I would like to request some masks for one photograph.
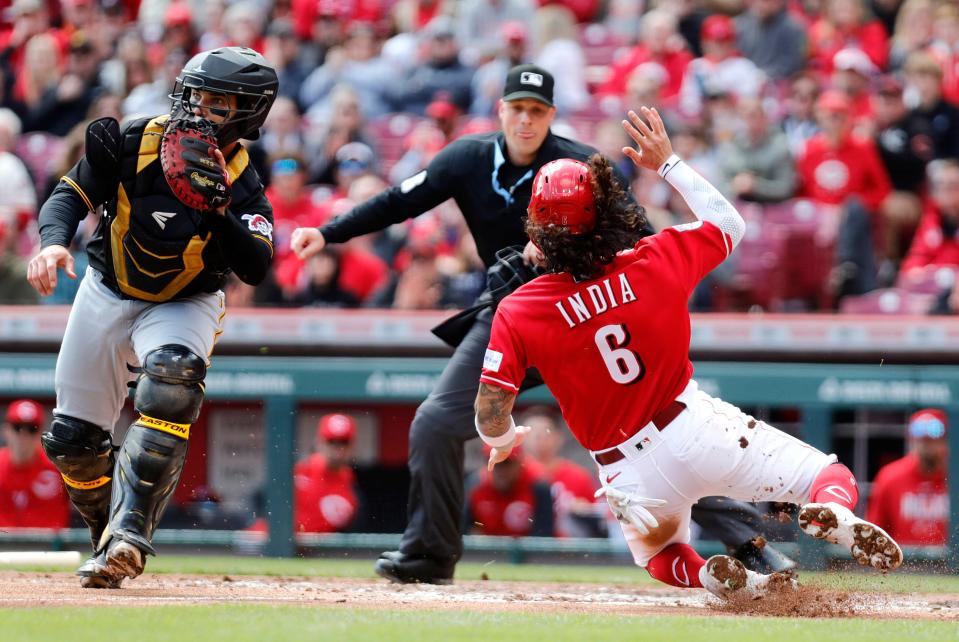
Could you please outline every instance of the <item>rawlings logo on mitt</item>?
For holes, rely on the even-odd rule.
[[[209,121],[171,120],[166,125],[160,145],[160,160],[166,181],[177,198],[187,206],[199,210],[213,210],[228,206],[231,199],[231,189],[228,176],[218,163],[214,153],[218,148],[213,126]]]

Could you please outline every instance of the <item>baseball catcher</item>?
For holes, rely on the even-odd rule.
[[[565,158],[545,164],[535,177],[526,226],[530,239],[544,255],[548,273],[521,287],[498,304],[475,403],[477,432],[491,448],[489,467],[506,458],[528,430],[514,425],[510,414],[526,369],[535,366],[557,399],[570,429],[599,466],[601,491],[620,523],[636,564],[664,583],[679,587],[702,587],[719,596],[761,596],[796,586],[790,573],[758,574],[733,557],[720,554],[704,561],[688,544],[691,506],[701,497],[723,495],[748,502],[767,501],[800,503],[799,526],[807,534],[846,546],[856,560],[886,573],[902,563],[902,550],[883,530],[853,514],[859,493],[853,474],[835,458],[743,413],[740,409],[698,389],[688,355],[690,336],[688,298],[698,282],[729,255],[743,237],[746,224],[733,205],[675,154],[657,111],[643,107],[642,118],[632,110],[624,126],[639,148],[623,150],[638,167],[655,170],[683,197],[698,220],[642,239],[630,250],[619,252],[624,234],[644,216],[640,207],[623,203],[609,163],[598,155],[585,162]]]
[[[272,209],[240,138],[255,139],[273,103],[278,86],[276,73],[259,53],[247,48],[229,47],[202,52],[190,60],[176,79],[170,114],[135,120],[121,128],[111,117],[92,122],[87,129],[85,154],[60,182],[40,212],[41,251],[28,263],[28,281],[44,296],[56,287],[58,267],[75,279],[73,258],[67,249],[81,220],[92,210],[102,211],[99,227],[88,245],[89,265],[72,308],[56,366],[57,403],[52,425],[42,436],[43,448],[61,473],[70,499],[90,528],[93,556],[77,570],[84,588],[115,588],[143,572],[146,554],[156,554],[151,540],[183,469],[191,426],[199,416],[204,394],[203,380],[225,315],[222,287],[231,270],[245,283],[257,284],[264,278],[272,260]],[[111,437],[123,405],[131,372],[137,372],[134,401],[137,417],[118,448]]]

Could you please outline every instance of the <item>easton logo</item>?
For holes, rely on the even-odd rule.
[[[152,216],[160,228],[161,230],[165,230],[165,225],[168,220],[176,215],[176,212],[153,212]]]

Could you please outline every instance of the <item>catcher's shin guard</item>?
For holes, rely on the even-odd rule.
[[[92,544],[95,550],[108,521],[112,486],[111,477],[114,466],[114,452],[110,434],[94,424],[64,415],[54,415],[50,430],[41,435],[41,443],[48,458],[59,470],[64,480],[69,498],[90,528]]]
[[[106,548],[112,539],[130,542],[145,553],[156,554],[150,541],[181,474],[186,455],[190,426],[198,416],[203,397],[202,382],[206,369],[204,360],[181,346],[169,345],[154,350],[144,359],[144,373],[138,382],[134,405],[140,416],[127,433],[117,457],[109,526],[106,535],[100,542],[100,549]]]

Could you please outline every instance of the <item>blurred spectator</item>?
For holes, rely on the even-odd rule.
[[[645,62],[656,62],[667,71],[668,77],[662,92],[663,99],[669,101],[678,95],[687,66],[693,58],[677,28],[676,18],[669,12],[663,9],[655,9],[646,13],[642,19],[639,42],[610,64],[608,79],[596,90],[598,95],[620,97],[624,95],[628,78],[635,68]]]
[[[37,196],[33,180],[23,162],[15,153],[21,132],[21,121],[12,110],[0,107],[0,177],[2,177],[3,188],[0,192],[0,223],[14,236],[18,236],[35,216],[37,211]]]
[[[639,33],[644,11],[647,9],[645,0],[608,0],[606,10],[605,17],[602,24],[617,41],[624,43],[634,43]]]
[[[944,97],[954,104],[959,103],[959,7],[955,4],[950,3],[938,5],[935,11],[934,38],[929,50],[938,60],[943,71],[942,90]]]
[[[356,91],[348,84],[341,84],[334,88],[329,97],[329,115],[324,124],[314,128],[310,135],[314,140],[310,143],[318,149],[313,155],[310,168],[311,182],[323,184],[335,184],[336,178],[337,153],[347,145],[352,143],[359,144],[370,150],[370,158],[362,158],[372,167],[374,142],[365,131],[365,115],[361,102],[361,93]]]
[[[627,180],[631,183],[638,173],[636,166],[622,151],[624,147],[633,145],[623,129],[620,119],[609,118],[597,124],[594,134],[594,144],[598,151],[609,159]],[[632,103],[653,106],[655,103]]]
[[[947,483],[948,450],[945,412],[937,409],[923,409],[913,414],[906,425],[908,453],[903,457],[881,468],[872,484],[866,519],[883,528],[901,545],[947,545],[950,496]]]
[[[183,50],[173,50],[167,54],[165,59],[160,67],[156,69],[152,82],[141,84],[135,87],[123,101],[122,110],[125,118],[148,117],[169,111],[171,102],[170,97],[177,76],[189,59],[187,52]]]
[[[785,134],[771,126],[761,100],[757,98],[746,98],[739,101],[737,110],[741,118],[742,129],[732,140],[721,147],[718,155],[724,182],[728,187],[727,193],[740,200],[768,203],[780,202],[792,197],[796,184],[795,164],[790,152]]]
[[[594,493],[598,486],[596,476],[577,464],[560,456],[565,440],[565,428],[560,425],[554,413],[545,409],[534,409],[524,414],[520,423],[530,427],[531,431],[524,442],[524,447],[530,457],[538,462],[544,471],[544,478],[550,485],[554,508],[556,536],[564,537],[596,537],[605,535],[605,506],[601,504],[602,510],[597,510]]]
[[[92,102],[102,91],[99,79],[99,59],[90,39],[84,32],[76,31],[70,38],[68,55],[63,74],[56,85],[46,89],[38,104],[28,110],[25,118],[24,131],[42,130],[58,136],[64,136],[77,124],[83,121]]]
[[[292,23],[287,20],[280,19],[272,22],[266,32],[266,36],[263,43],[263,55],[276,69],[279,80],[279,96],[287,97],[295,101],[299,99],[300,92],[302,85],[311,70],[302,61],[299,41],[296,36]]]
[[[65,42],[65,34],[50,27],[49,13],[44,0],[14,0],[8,9],[13,21],[12,27],[0,32],[0,57],[8,83],[14,83],[13,98],[20,102],[28,102],[38,100],[44,86],[53,82],[49,77],[40,78],[40,71],[55,77],[59,64],[59,56]],[[33,58],[30,64],[27,63],[29,42],[38,36],[43,45],[33,44],[34,49],[42,47],[43,52],[35,51],[29,56]],[[46,66],[40,65],[37,59],[42,57],[46,62]],[[37,93],[32,96],[28,94],[28,90]]]
[[[300,112],[294,99],[286,96],[278,96],[275,101],[262,130],[260,139],[252,145],[261,148],[267,156],[274,157],[285,155],[310,156],[312,147],[307,141]]]
[[[293,229],[304,226],[318,226],[323,222],[321,209],[312,202],[312,189],[306,187],[307,168],[303,159],[295,155],[286,154],[275,157],[271,164],[271,182],[265,194],[273,208],[274,225],[273,232],[274,245],[276,249],[276,259],[281,259],[290,252],[289,242]]]
[[[810,59],[813,67],[824,73],[832,73],[834,55],[842,49],[849,47],[861,49],[880,70],[886,69],[889,50],[886,30],[880,22],[871,17],[862,0],[831,0],[825,3],[825,11],[812,25],[809,32]]]
[[[933,0],[906,0],[901,6],[896,18],[895,26],[890,43],[890,53],[889,68],[894,69],[900,69],[911,53],[926,50],[932,43],[934,35],[933,27],[935,12],[935,4]]]
[[[47,91],[55,87],[61,75],[61,58],[59,44],[54,34],[44,32],[33,36],[27,41],[24,51],[22,70],[16,74],[11,105],[23,116],[30,110],[37,108]]]
[[[34,304],[38,302],[36,291],[26,282],[26,262],[19,258],[11,249],[16,239],[11,238],[6,225],[0,221],[0,305],[23,304]]]
[[[813,76],[807,73],[800,73],[791,80],[789,92],[785,100],[786,112],[781,123],[788,140],[790,150],[794,158],[798,157],[806,146],[806,142],[814,135],[819,132],[819,126],[815,116],[814,109],[819,96],[819,84]]]
[[[393,10],[393,17],[400,31],[407,32],[413,32],[420,31],[436,18],[444,13],[446,2],[442,0],[397,0]]]
[[[430,249],[423,251],[412,252],[408,263],[399,274],[394,291],[392,307],[401,310],[429,310],[441,308],[444,291],[443,277],[436,264],[435,252]]]
[[[947,102],[942,95],[942,70],[934,57],[924,52],[916,52],[909,56],[905,64],[907,83],[907,99],[911,93],[915,103],[912,112],[920,121],[924,122],[933,144],[935,158],[959,158],[959,108]]]
[[[390,171],[389,177],[392,184],[398,184],[425,168],[433,158],[447,144],[447,137],[432,122],[422,121],[415,126],[413,130],[407,138],[406,149],[403,155],[394,165]]]
[[[900,275],[906,282],[921,277],[928,266],[950,266],[959,268],[959,162],[955,158],[933,162],[929,167],[931,199],[927,202],[908,253],[902,263]]]
[[[702,24],[713,11],[704,7],[705,3],[700,0],[672,0],[668,5],[669,10],[677,17],[678,31],[685,41],[694,58],[702,56],[701,36]],[[666,6],[660,2],[659,6]]]
[[[0,449],[0,528],[66,528],[69,524],[69,505],[60,474],[43,453],[40,443],[40,432],[43,425],[43,411],[39,404],[31,400],[22,399],[12,402],[8,407],[1,433],[6,447]]]
[[[909,113],[903,101],[903,87],[900,81],[891,75],[882,78],[873,99],[877,133],[875,139],[883,163],[890,178],[894,191],[882,204],[882,213],[886,231],[886,255],[893,261],[897,261],[903,256],[918,222],[922,207],[920,196],[924,192],[927,163],[932,160],[934,151],[924,126],[915,116]]]
[[[559,6],[569,11],[575,22],[584,23],[592,22],[602,4],[601,0],[538,0],[538,4],[542,7]]]
[[[457,126],[457,122],[460,115],[460,111],[456,104],[452,102],[450,96],[444,92],[440,92],[435,96],[433,101],[427,106],[425,114],[432,123],[434,127],[442,133],[444,139],[444,143],[450,141],[455,137]]]
[[[473,77],[471,89],[472,94],[471,115],[489,116],[494,113],[502,92],[508,70],[517,65],[529,62],[527,55],[528,33],[524,24],[520,22],[507,22],[502,26],[501,37],[503,42],[495,58],[479,67]]]
[[[262,37],[264,16],[260,4],[251,0],[241,0],[230,3],[223,16],[223,21],[229,45],[251,48],[260,51],[264,50]]]
[[[753,62],[739,54],[736,48],[736,27],[732,19],[723,15],[714,15],[704,20],[702,28],[702,44],[704,55],[691,61],[687,67],[680,92],[680,109],[684,115],[697,118],[702,114],[704,101],[710,96],[722,94],[732,96],[736,99],[759,96],[765,82],[765,75]]]
[[[460,0],[456,7],[456,25],[457,37],[462,47],[461,58],[465,64],[475,65],[481,61],[484,53],[500,49],[505,41],[509,45],[508,25],[518,25],[525,30],[522,25],[531,24],[536,4],[534,0]],[[508,68],[528,61],[522,58],[510,64],[504,70],[496,88],[497,96],[501,90]]]
[[[427,106],[435,97],[437,93],[446,92],[452,101],[463,113],[469,109],[471,101],[471,84],[474,70],[459,61],[459,45],[455,37],[453,20],[447,16],[440,16],[433,19],[423,32],[425,52],[425,59],[404,78],[391,79],[392,88],[390,100],[394,109],[423,115]]]
[[[522,447],[513,448],[508,458],[495,466],[491,472],[484,466],[478,473],[478,480],[468,493],[464,532],[501,536],[539,536],[548,537],[554,535],[554,518],[550,487],[549,483],[542,478],[542,471],[537,463],[524,454]],[[487,458],[490,450],[488,446],[483,449]]]
[[[363,176],[375,173],[375,154],[369,146],[361,142],[349,142],[338,149],[335,154],[333,172],[335,189],[334,198],[346,198],[354,181]]]
[[[554,104],[559,114],[575,113],[587,107],[590,98],[585,79],[586,59],[582,49],[576,38],[577,33],[574,13],[568,8],[561,5],[549,5],[538,9],[533,19],[533,29],[536,52],[533,58],[533,63],[547,70],[555,77]]]
[[[359,299],[353,294],[344,289],[342,282],[342,267],[341,254],[338,248],[328,248],[307,260],[301,275],[302,284],[291,298],[287,293],[289,303],[296,306],[317,307],[350,308],[359,306]]]
[[[352,453],[356,430],[355,420],[346,414],[327,414],[319,420],[316,433],[316,449],[314,454],[296,464],[294,470],[294,516],[296,532],[335,532],[347,530],[357,517],[360,504],[354,471],[351,467]]]
[[[837,52],[833,59],[832,89],[839,91],[845,94],[850,103],[854,129],[861,136],[871,137],[874,133],[873,112],[873,105],[870,92],[872,79],[877,75],[878,69],[861,50],[853,48],[846,48]]]
[[[376,118],[390,111],[386,96],[389,87],[396,81],[391,65],[378,54],[378,44],[372,27],[366,23],[353,23],[342,46],[329,49],[322,65],[313,70],[302,83],[299,96],[301,104],[313,119],[321,119],[333,110],[330,104],[336,86],[345,85],[353,89],[364,116],[368,118]]]
[[[738,45],[743,54],[759,67],[771,80],[786,80],[804,68],[807,55],[806,29],[786,10],[786,0],[747,0],[747,10],[735,18]]]
[[[159,40],[151,48],[151,58],[154,64],[159,64],[172,52],[178,50],[185,52],[188,58],[198,52],[197,36],[193,24],[193,13],[187,3],[183,0],[174,0],[168,4],[163,17]],[[155,23],[144,27],[144,33],[147,34],[156,28]],[[154,41],[147,36],[148,41]],[[143,19],[141,10],[141,23]]]
[[[226,24],[226,16],[227,6],[225,0],[204,0],[203,7],[204,16],[201,21],[202,27],[196,47],[197,51],[204,51],[232,44],[227,33]],[[262,53],[266,53],[265,49]]]
[[[875,234],[872,218],[891,191],[892,186],[874,142],[870,139],[860,139],[852,134],[851,106],[845,94],[831,90],[822,94],[817,103],[817,118],[822,131],[811,138],[797,163],[800,184],[799,195],[821,204],[842,206],[844,210],[837,239],[836,256],[837,267],[832,278],[831,288],[837,299],[848,294],[862,294],[875,288],[877,273],[874,244]]]
[[[117,35],[116,50],[113,57],[106,59],[101,66],[101,80],[107,90],[125,98],[136,86],[153,82],[153,69],[148,56],[147,46],[141,35],[136,30],[127,30]]]

